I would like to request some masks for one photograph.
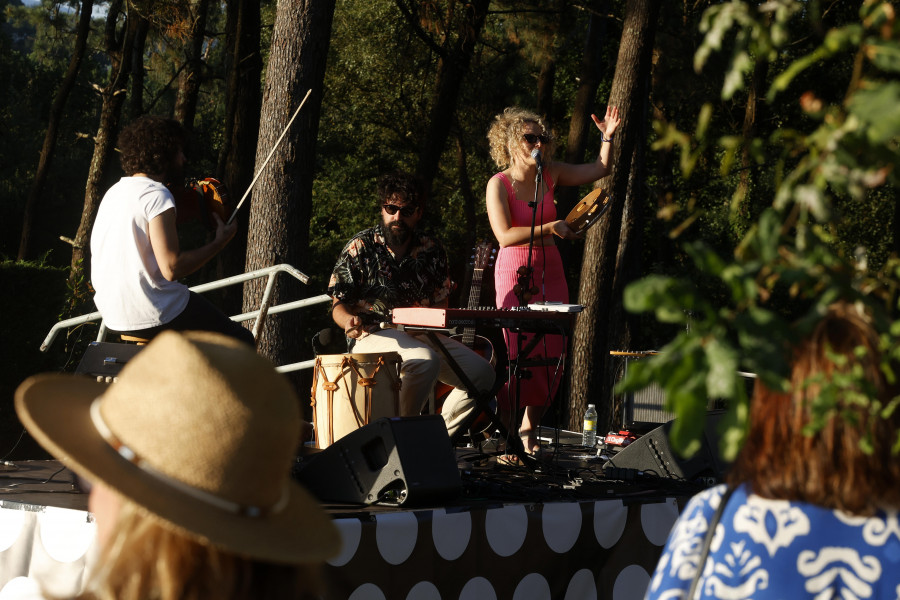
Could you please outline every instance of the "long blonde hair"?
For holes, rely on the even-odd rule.
[[[293,565],[269,563],[242,557],[190,537],[123,498],[115,530],[105,544],[81,600],[203,600],[214,598],[221,600],[288,599],[312,599],[321,592],[319,565]]]
[[[552,150],[553,138],[549,129],[545,124],[540,116],[533,112],[516,107],[508,107],[501,113],[495,116],[487,135],[491,156],[498,168],[504,169],[511,165],[512,159],[511,149],[522,137],[526,123],[533,123],[541,127],[546,137],[550,138],[545,156],[549,159]]]

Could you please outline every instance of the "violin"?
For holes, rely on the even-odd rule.
[[[224,223],[232,211],[227,190],[224,184],[215,178],[208,177],[200,179],[187,179],[183,187],[171,189],[176,201],[176,224],[181,224],[193,221],[200,221],[210,231],[215,230],[216,225],[212,215],[217,214]]]

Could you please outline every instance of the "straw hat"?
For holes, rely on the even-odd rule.
[[[107,385],[78,375],[50,374],[29,378],[16,390],[16,409],[23,424],[40,443],[73,470],[101,482],[177,530],[231,552],[259,560],[282,563],[319,562],[336,555],[340,546],[339,532],[311,494],[290,479],[290,468],[298,447],[301,424],[298,400],[287,381],[263,358],[238,341],[217,334],[164,332],[126,364],[115,384]]]

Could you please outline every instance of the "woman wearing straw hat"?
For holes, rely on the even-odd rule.
[[[319,592],[318,566],[338,552],[341,539],[335,527],[311,495],[289,478],[290,467],[298,446],[301,427],[299,403],[288,382],[248,346],[221,334],[163,332],[124,368],[117,382],[108,386],[79,376],[56,374],[40,375],[26,380],[16,391],[16,409],[25,427],[49,451],[92,484],[89,506],[95,518],[100,555],[83,597],[108,599],[310,598]]]

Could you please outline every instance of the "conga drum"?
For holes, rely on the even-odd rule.
[[[383,354],[351,354],[321,355],[317,357],[314,369],[311,400],[313,422],[315,430],[316,448],[325,448],[349,433],[381,417],[395,417],[401,414],[399,398],[401,357],[395,351]]]

